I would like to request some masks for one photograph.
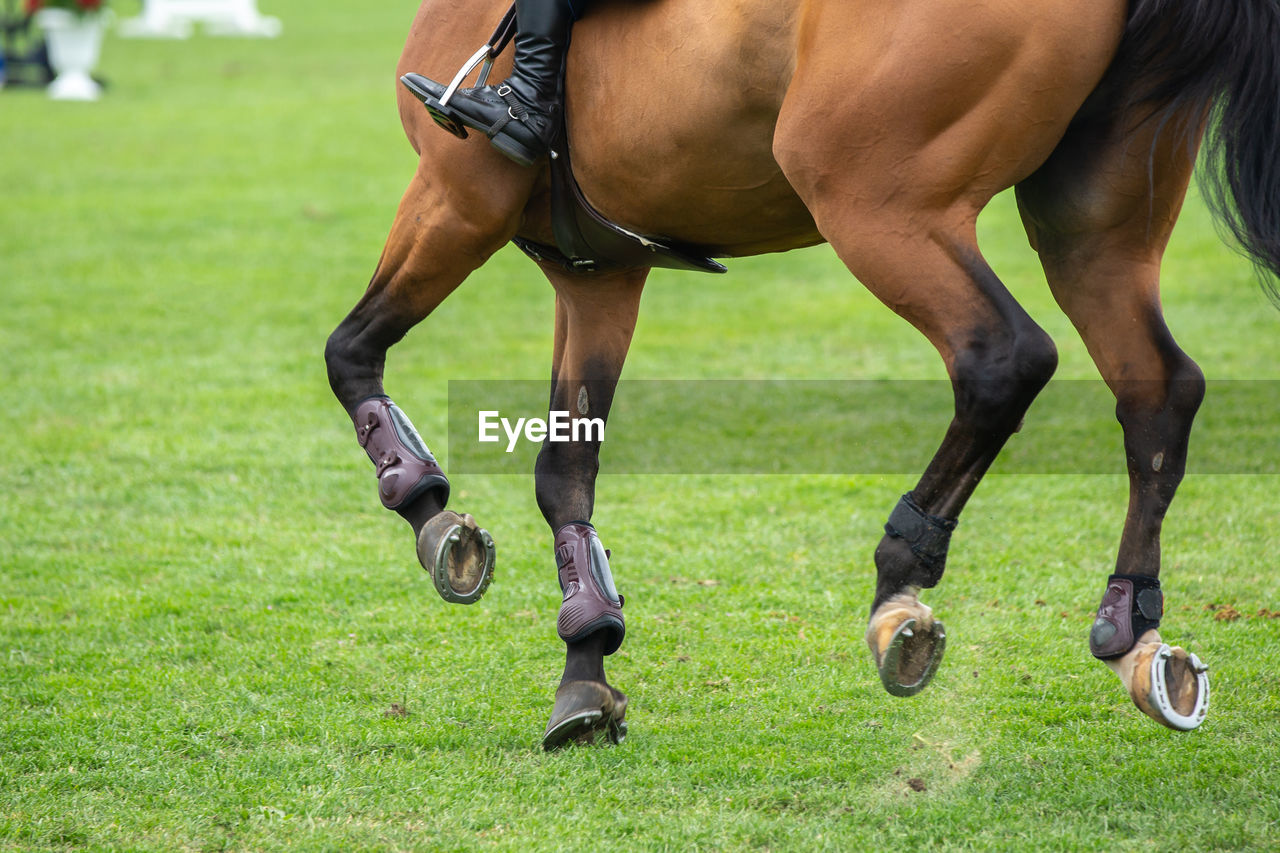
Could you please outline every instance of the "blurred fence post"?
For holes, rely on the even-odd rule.
[[[120,35],[130,37],[186,38],[191,35],[194,24],[201,23],[208,34],[271,37],[278,37],[283,27],[278,18],[263,15],[258,11],[256,0],[144,0],[141,16],[122,21],[118,29]]]

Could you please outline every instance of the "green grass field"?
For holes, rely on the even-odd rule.
[[[0,459],[0,849],[289,850],[408,849],[835,850],[892,849],[1280,850],[1280,587],[1276,477],[1192,474],[1169,515],[1165,538],[1166,635],[1211,663],[1214,706],[1200,731],[1177,735],[1143,718],[1085,644],[1093,609],[1112,562],[1128,491],[1117,441],[1114,475],[994,474],[978,491],[956,536],[946,579],[927,599],[948,625],[950,649],[933,686],[912,700],[884,694],[862,640],[880,526],[910,475],[602,476],[596,517],[627,604],[630,633],[609,674],[631,696],[631,736],[621,747],[542,753],[537,747],[562,662],[554,562],[529,475],[456,475],[453,506],[472,512],[498,539],[499,575],[485,600],[470,609],[444,605],[415,561],[408,527],[378,505],[371,469],[327,387],[321,354],[326,336],[364,289],[414,160],[395,115],[393,67],[415,7],[411,0],[354,5],[262,0],[286,25],[279,41],[193,39],[187,43],[107,40],[102,71],[112,85],[101,104],[54,104],[35,91],[0,91],[0,407],[9,426]],[[859,288],[825,247],[732,263],[728,277],[654,273],[626,375],[646,379],[928,379],[944,375],[928,343]],[[543,379],[550,359],[552,292],[531,263],[506,249],[391,354],[387,387],[445,459],[450,379]],[[1241,260],[1221,244],[1203,207],[1193,199],[1167,256],[1165,302],[1171,327],[1211,379],[1280,379],[1280,321]],[[995,270],[1059,344],[1064,379],[1096,376],[1080,343],[1050,298],[1007,196],[983,217],[983,246]],[[1266,397],[1242,419],[1268,430],[1277,404]]]

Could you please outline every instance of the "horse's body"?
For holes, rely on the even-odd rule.
[[[821,243],[824,238],[794,183],[801,168],[840,173],[860,197],[850,203],[877,210],[889,205],[980,210],[992,196],[1026,177],[1045,160],[1108,66],[1124,27],[1125,3],[1110,2],[1106,14],[1081,15],[1063,4],[886,3],[821,3],[802,16],[796,3],[743,2],[708,4],[668,2],[601,5],[575,27],[566,89],[575,173],[588,198],[619,223],[735,257]],[[438,2],[423,3],[399,66],[400,72],[418,71],[448,78],[483,38],[506,4],[499,0],[460,11]],[[460,157],[458,143],[439,139],[421,106],[408,92],[400,93],[401,113],[410,138],[423,156]],[[551,241],[544,201],[534,193],[521,232]],[[829,41],[831,62],[805,61],[800,44]],[[1035,98],[1035,109],[1011,113],[1009,104],[1023,97]],[[901,108],[911,102],[930,104],[929,114]]]
[[[1177,0],[1130,9],[1120,0],[1084,7],[1045,0],[906,0],[599,1],[574,29],[566,82],[569,137],[576,177],[592,204],[623,226],[733,257],[828,242],[867,288],[931,339],[956,387],[956,415],[941,446],[876,552],[878,582],[868,640],[890,692],[914,693],[927,682],[942,653],[944,634],[917,594],[940,580],[950,526],[1057,362],[1054,345],[1010,296],[979,254],[974,223],[993,195],[1016,185],[1023,218],[1057,300],[1076,326],[1118,401],[1133,489],[1116,567],[1131,585],[1111,583],[1101,616],[1136,632],[1123,650],[1107,637],[1093,637],[1095,655],[1109,659],[1143,710],[1170,726],[1191,727],[1203,717],[1208,685],[1194,656],[1161,645],[1152,625],[1128,616],[1159,573],[1159,526],[1184,470],[1187,436],[1204,388],[1199,368],[1175,345],[1160,314],[1159,260],[1183,200],[1208,112],[1223,91],[1238,87],[1224,114],[1236,167],[1237,227],[1255,257],[1275,271],[1280,185],[1274,163],[1280,77],[1272,58],[1280,47],[1280,17],[1271,0]],[[330,339],[327,355],[333,389],[349,413],[382,390],[384,352],[513,235],[551,244],[546,168],[518,168],[476,138],[461,141],[437,129],[417,99],[400,91],[401,119],[420,160],[368,292]],[[605,418],[633,330],[646,268],[583,276],[544,264],[557,298],[551,408]],[[446,80],[486,38],[507,0],[425,0],[417,15],[398,69]],[[536,466],[538,502],[553,530],[591,518],[599,443],[548,444]],[[423,565],[482,565],[486,557],[473,522],[442,510],[448,492],[436,487],[395,508],[416,528]],[[554,720],[592,703],[604,707],[583,725],[616,730],[626,699],[604,681],[602,642],[594,634],[572,639]]]

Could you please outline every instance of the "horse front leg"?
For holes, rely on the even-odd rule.
[[[614,744],[625,738],[627,697],[607,682],[603,659],[620,648],[625,632],[624,599],[615,589],[608,552],[592,523],[600,445],[618,380],[633,333],[647,269],[585,279],[555,270],[546,270],[556,290],[556,323],[550,408],[586,426],[569,442],[544,441],[535,468],[537,502],[554,536],[553,546],[562,598],[557,619],[557,632],[566,645],[566,662],[542,745],[549,750],[574,742],[593,742],[601,732]]]
[[[459,198],[458,187],[447,192],[427,171],[418,172],[404,196],[381,259],[365,294],[328,339],[325,355],[331,388],[353,422],[357,439],[375,467],[381,503],[408,521],[414,532],[419,560],[443,598],[456,603],[472,603],[482,596],[492,577],[495,555],[493,539],[470,516],[445,509],[449,496],[449,481],[406,414],[393,403],[382,385],[386,351],[437,307],[477,267],[508,240],[516,227],[515,199],[507,189],[483,197]]]

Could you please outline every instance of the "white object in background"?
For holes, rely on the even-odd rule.
[[[277,37],[282,31],[281,21],[277,18],[260,14],[256,0],[144,0],[142,15],[122,21],[118,29],[121,36],[138,37],[187,38],[191,35],[194,23],[201,23],[208,34]]]
[[[78,14],[66,9],[46,8],[36,12],[35,21],[45,34],[48,46],[50,63],[56,73],[55,79],[48,85],[47,92],[50,98],[61,100],[96,101],[101,96],[101,86],[89,76],[98,64],[105,25],[104,13],[98,12]]]

